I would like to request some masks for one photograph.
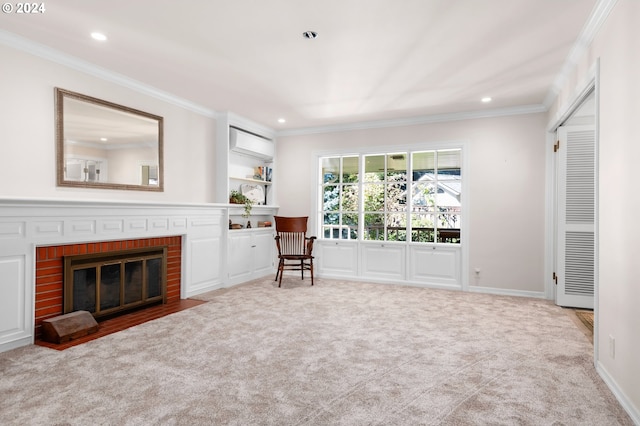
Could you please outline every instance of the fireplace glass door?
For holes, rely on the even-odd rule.
[[[108,315],[150,304],[165,301],[166,275],[166,248],[122,251],[114,253],[102,253],[89,255],[65,256],[65,313],[81,310],[89,311],[96,317]]]

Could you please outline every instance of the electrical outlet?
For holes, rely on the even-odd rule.
[[[609,336],[609,353],[611,358],[614,359],[615,359],[615,340],[614,336],[610,335]]]

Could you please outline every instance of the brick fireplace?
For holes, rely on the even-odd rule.
[[[125,251],[160,246],[167,249],[166,304],[158,303],[115,318],[100,318],[100,330],[94,336],[110,328],[110,321],[130,324],[111,331],[115,332],[131,326],[135,318],[149,322],[157,311],[167,315],[192,303],[194,296],[223,287],[226,283],[226,232],[228,211],[226,207],[209,204],[84,200],[38,199],[12,199],[0,198],[0,352],[32,344],[42,340],[40,330],[43,319],[63,315],[64,293],[63,256],[116,251]],[[126,309],[137,309],[127,296]]]
[[[75,244],[36,247],[35,282],[35,338],[40,338],[42,321],[63,314],[64,310],[64,302],[63,297],[64,287],[63,256],[97,253],[109,253],[132,249],[149,248],[167,246],[167,257],[166,303],[180,301],[181,287],[182,236],[165,237]]]

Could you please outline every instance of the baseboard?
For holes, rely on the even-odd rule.
[[[320,274],[322,275],[315,274],[317,278],[338,280],[358,282],[366,282],[380,284],[401,285],[405,286],[451,290],[461,290],[460,286],[444,284],[419,282],[402,280],[356,276],[343,276],[327,274]]]
[[[417,287],[453,290],[463,290],[457,285],[441,284],[389,279],[354,276],[345,276],[326,274],[316,274],[316,277],[327,279],[333,279],[360,282],[368,282],[384,284],[405,285]],[[526,297],[531,298],[546,299],[544,291],[537,292],[486,287],[470,286],[467,291],[474,293],[488,294],[508,296]]]
[[[29,337],[25,337],[11,341],[6,343],[0,344],[0,353],[15,349],[19,347],[26,346],[33,344],[33,337],[31,336]]]
[[[636,425],[640,425],[640,410],[631,402],[623,391],[619,387],[617,383],[609,374],[604,366],[598,361],[596,365],[596,370],[605,383],[614,395],[620,404],[631,418]]]
[[[220,282],[217,282],[210,284],[193,289],[186,292],[185,297],[188,298],[202,294],[211,291],[223,288],[225,288],[224,283]]]
[[[533,298],[546,299],[545,293],[544,291],[538,292],[518,290],[487,287],[470,286],[468,290],[469,292],[486,294],[490,294],[508,296],[512,296]]]

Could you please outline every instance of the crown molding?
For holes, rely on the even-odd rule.
[[[190,111],[212,118],[217,118],[217,113],[215,111],[146,84],[118,73],[114,72],[78,58],[61,52],[12,33],[0,29],[0,43],[12,48],[31,54],[67,67],[119,85]]]
[[[410,126],[444,122],[488,118],[548,112],[544,105],[537,104],[495,109],[470,111],[464,112],[440,114],[408,118],[350,123],[328,126],[314,127],[284,130],[280,130],[276,132],[276,136],[288,136],[338,132],[396,127]]]
[[[272,139],[275,137],[275,133],[273,129],[255,122],[249,119],[236,114],[230,111],[218,112],[215,118],[220,121],[225,122],[230,126],[238,127],[246,131],[259,135],[268,139]]]
[[[562,88],[577,65],[578,62],[588,49],[596,35],[619,0],[599,0],[592,11],[579,36],[569,53],[560,71],[556,77],[548,93],[543,102],[544,107],[548,110],[555,101]]]

